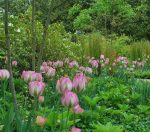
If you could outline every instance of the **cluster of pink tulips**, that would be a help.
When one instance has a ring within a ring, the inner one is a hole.
[[[147,61],[148,61],[149,57],[148,58],[147,56],[145,60],[141,60],[139,59],[134,61],[130,61],[127,57],[119,56],[113,61],[110,61],[110,59],[105,57],[102,53],[97,60],[95,57],[89,58],[88,59],[88,63],[87,61],[86,66],[80,65],[77,61],[73,60],[69,60],[68,58],[63,61],[57,60],[59,61],[51,61],[43,62],[40,68],[40,72],[30,71],[23,71],[21,77],[24,81],[28,83],[29,93],[35,100],[35,102],[40,103],[40,104],[44,102],[44,96],[43,95],[46,84],[45,85],[43,76],[44,77],[53,81],[57,78],[56,86],[56,90],[61,96],[61,102],[62,106],[68,108],[68,110],[75,114],[73,115],[79,114],[84,112],[84,110],[81,106],[78,96],[82,92],[86,90],[86,87],[88,83],[88,75],[97,74],[99,73],[99,69],[103,69],[107,71],[107,68],[116,70],[119,69],[124,69],[130,71],[143,68]],[[5,69],[0,69],[0,80],[2,80],[9,79],[10,75],[9,71]],[[42,127],[46,124],[47,120],[47,118],[41,116],[37,116],[36,119],[36,124],[37,124]],[[81,129],[74,127],[72,127],[71,132],[81,132]],[[12,66],[17,67],[18,64],[17,61],[12,61]],[[71,76],[66,69],[73,70],[72,71]],[[61,70],[64,72],[60,72],[61,76],[61,78],[58,71],[62,69],[66,70]],[[56,76],[56,71],[57,73],[60,76]],[[74,73],[75,70],[75,75],[73,74],[72,73]],[[46,99],[48,97],[46,96],[45,96]]]
[[[105,58],[105,57],[102,53],[99,58],[100,59],[94,59],[94,57],[90,58],[89,61],[89,65],[90,63],[93,68],[98,68],[100,64],[101,67],[105,67],[104,66],[109,64],[109,58]]]
[[[72,82],[69,77],[61,77],[57,82],[56,88],[58,92],[62,94],[62,98],[61,99],[62,105],[69,107],[72,107],[73,112],[78,113],[82,113],[84,110],[80,107],[79,102],[79,101],[78,97],[76,93],[80,92],[85,90],[87,84],[87,80],[86,76],[82,73],[77,73]],[[74,91],[76,92],[71,92]]]
[[[72,112],[76,113],[77,114],[84,112],[84,110],[79,104],[79,100],[77,94],[77,93],[85,90],[87,83],[88,82],[86,76],[82,73],[77,73],[74,78],[72,82],[69,77],[65,76],[66,77],[61,77],[58,81],[57,79],[56,90],[59,91],[57,92],[62,94],[61,101],[62,105],[67,107],[70,108],[71,108]],[[71,131],[74,132],[81,132],[81,129],[73,127]]]
[[[45,86],[45,83],[43,82],[43,78],[41,73],[38,73],[34,71],[23,71],[22,74],[21,78],[25,81],[29,82],[29,92],[31,96],[38,97],[43,94]]]

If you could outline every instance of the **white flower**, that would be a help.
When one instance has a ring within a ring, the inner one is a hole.
[[[13,24],[11,23],[9,23],[8,26],[13,27]]]
[[[22,31],[18,28],[17,31],[18,33]]]

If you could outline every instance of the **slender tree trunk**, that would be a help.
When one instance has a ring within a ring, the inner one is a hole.
[[[105,11],[105,35],[107,38],[107,13]]]
[[[35,60],[36,52],[36,40],[35,27],[35,0],[32,0],[32,70],[35,71],[35,64],[36,58]]]
[[[40,71],[40,66],[42,62],[43,58],[43,52],[46,45],[46,41],[47,35],[48,26],[47,23],[44,27],[43,32],[43,36],[42,45],[41,45],[39,54],[38,59],[38,71]]]
[[[43,54],[45,46],[46,46],[46,42],[47,36],[48,28],[50,21],[50,17],[51,9],[49,9],[49,11],[47,15],[47,18],[44,25],[43,32],[43,36],[42,45],[41,45],[39,54],[38,59],[38,66],[37,64],[38,68],[38,71],[40,71],[40,66],[42,62],[43,58]]]
[[[10,40],[8,28],[8,0],[5,0],[5,32],[6,42],[7,54],[8,62],[7,66],[8,64],[8,69],[10,73],[9,84],[10,89],[11,89],[13,100],[14,105],[15,109],[16,110],[17,110],[17,106],[16,93],[14,84],[13,79],[12,67],[11,62],[11,51]]]

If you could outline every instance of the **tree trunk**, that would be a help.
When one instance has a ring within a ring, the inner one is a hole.
[[[10,40],[8,28],[8,0],[5,0],[5,34],[6,40],[5,38],[6,44],[7,53],[8,63],[7,61],[8,69],[10,74],[9,83],[9,88],[11,89],[13,100],[14,105],[15,109],[16,110],[17,110],[17,106],[16,93],[14,84],[13,79],[12,67],[11,62],[11,51]]]
[[[38,59],[38,63],[37,68],[38,66],[37,70],[40,71],[40,66],[42,62],[43,58],[43,52],[46,45],[47,33],[48,28],[50,20],[50,16],[51,10],[50,8],[49,11],[47,15],[47,18],[44,25],[43,30],[43,36],[42,45],[41,45],[39,54]]]
[[[32,0],[32,70],[35,71],[35,64],[36,58],[35,60],[36,52],[36,40],[35,27],[35,0]]]

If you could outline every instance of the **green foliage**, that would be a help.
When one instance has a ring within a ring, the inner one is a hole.
[[[124,130],[119,126],[113,126],[110,122],[105,125],[100,124],[96,125],[94,125],[96,128],[97,129],[92,131],[95,132],[121,132]]]
[[[74,5],[69,11],[69,16],[73,16],[80,12],[81,7],[78,3],[77,5]]]
[[[138,42],[132,45],[131,44],[130,51],[130,56],[133,60],[137,60],[139,58],[143,58],[145,54],[146,55],[150,55],[150,44],[147,40],[147,42]]]
[[[79,17],[78,15],[74,22],[74,25],[75,29],[83,29],[87,28],[90,23],[92,18],[91,17],[88,10],[84,9],[86,10],[83,10],[81,11]]]

